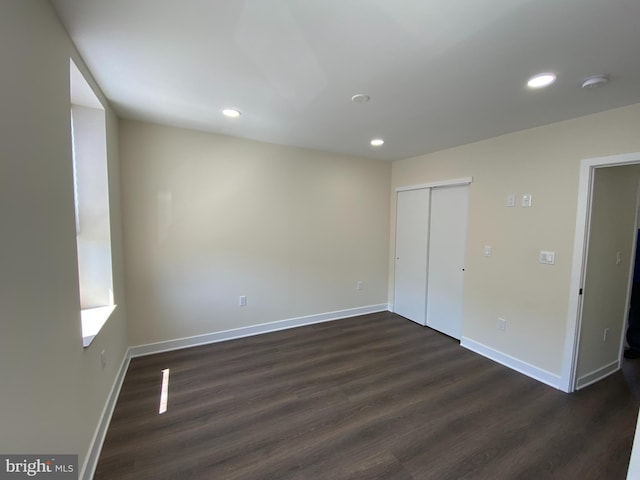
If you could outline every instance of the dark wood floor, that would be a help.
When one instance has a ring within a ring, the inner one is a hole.
[[[462,348],[450,338],[386,312],[134,359],[129,367],[100,458],[94,479],[202,479],[213,480],[252,479],[537,479],[625,479],[639,403],[621,371],[575,394],[564,394]],[[161,369],[170,368],[168,413],[158,415]]]

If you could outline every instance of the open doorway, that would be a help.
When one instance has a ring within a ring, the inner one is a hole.
[[[588,385],[620,369],[630,296],[637,225],[638,183],[640,176],[640,153],[583,160],[581,167],[568,325],[562,380],[562,388],[569,392]]]
[[[638,179],[640,175],[640,165],[630,165],[598,168],[594,170],[583,283],[583,292],[575,388],[579,389],[587,386],[620,369],[622,349],[629,309],[635,247],[638,188]]]

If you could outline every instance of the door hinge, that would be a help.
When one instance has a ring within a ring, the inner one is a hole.
[[[579,295],[582,295],[583,294],[583,290],[581,287],[579,290]]]

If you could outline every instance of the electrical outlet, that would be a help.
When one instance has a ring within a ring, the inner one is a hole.
[[[245,295],[241,295],[240,297],[239,295],[239,306],[246,306],[247,304],[247,298]]]
[[[498,330],[503,331],[507,330],[506,329],[506,320],[503,318],[498,317]]]
[[[363,288],[363,282],[361,281],[357,281],[356,286],[356,290],[362,290]]]

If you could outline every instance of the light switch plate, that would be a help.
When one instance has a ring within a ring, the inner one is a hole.
[[[530,194],[523,194],[522,197],[522,207],[531,207],[532,205],[532,195]]]
[[[544,264],[550,265],[554,265],[555,263],[555,252],[549,251],[540,251],[539,258],[539,263]]]

